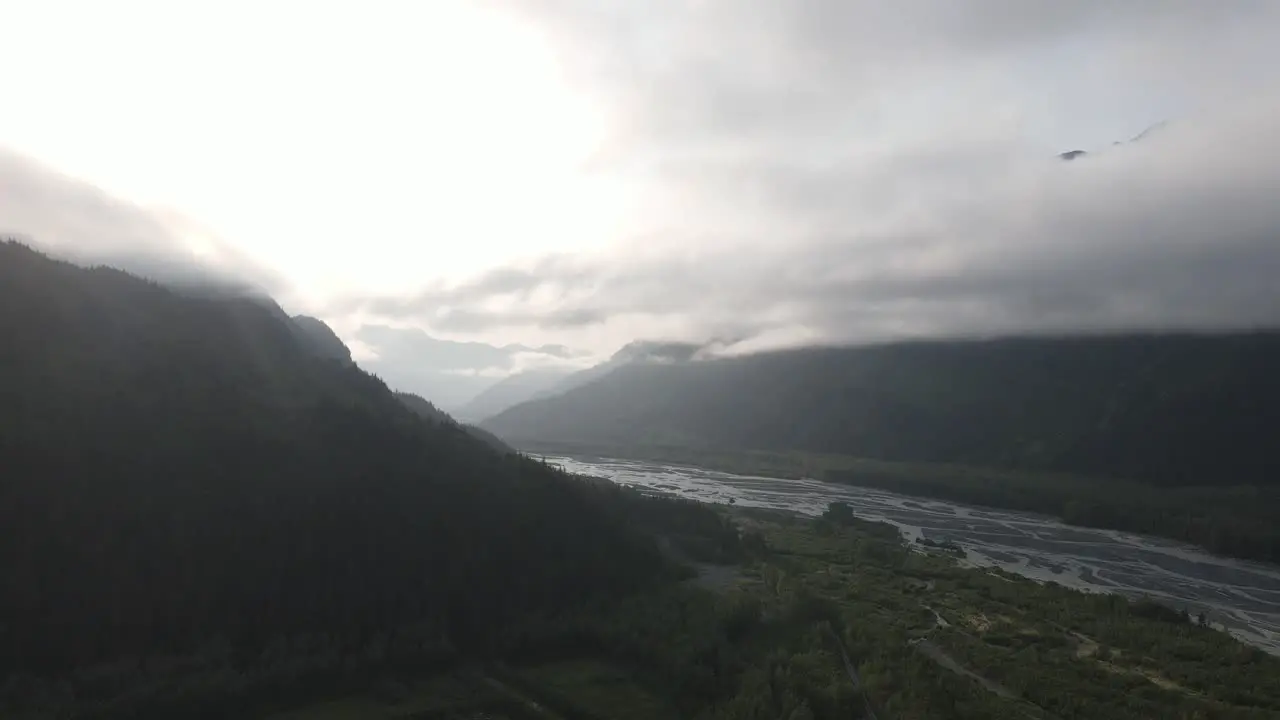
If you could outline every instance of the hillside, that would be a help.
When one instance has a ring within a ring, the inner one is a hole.
[[[324,321],[308,316],[299,315],[291,317],[290,321],[306,347],[319,357],[349,364],[353,362],[350,350],[330,327]],[[424,398],[411,392],[396,391],[395,395],[407,407],[420,417],[433,423],[440,423],[459,427],[465,432],[501,453],[516,452],[511,447],[491,433],[469,424],[460,423],[455,418]]]
[[[535,397],[542,396],[570,374],[566,371],[558,369],[534,369],[513,374],[488,387],[455,411],[456,417],[466,422],[478,422]]]
[[[524,403],[482,424],[515,446],[547,452],[585,452],[705,465],[732,472],[815,476],[822,479],[962,502],[1053,514],[1072,523],[1167,536],[1236,557],[1280,561],[1280,448],[1270,438],[1280,419],[1280,332],[1219,335],[1144,335],[911,343],[859,348],[810,349],[700,362],[626,365],[563,395]]]
[[[503,453],[515,453],[513,448],[491,433],[476,426],[458,423],[453,417],[438,408],[434,404],[419,396],[412,393],[402,392],[395,392],[396,397],[407,407],[420,417],[432,423],[458,427],[471,436],[483,442],[496,451]]]
[[[318,354],[322,356],[345,362],[353,362],[350,350],[330,327],[323,321],[313,317],[302,315],[296,315],[291,318],[292,322],[302,337],[314,350]]]
[[[584,485],[527,458],[497,452],[452,424],[424,422],[379,381],[351,365],[320,358],[280,312],[258,300],[190,296],[107,268],[86,269],[49,259],[17,243],[0,244],[0,465],[0,562],[7,580],[0,587],[0,679],[12,672],[57,673],[113,658],[196,651],[214,645],[251,658],[270,642],[308,636],[308,646],[355,651],[404,625],[418,657],[484,649],[510,618],[645,584],[669,572],[651,540],[629,529],[620,496]]]
[[[1234,717],[1266,717],[1276,706],[1274,661],[1172,611],[956,567],[953,560],[908,551],[890,526],[858,523],[833,511],[823,520],[712,512],[707,506],[578,481],[522,456],[495,452],[419,397],[396,394],[358,368],[319,351],[277,307],[263,300],[188,295],[108,269],[82,269],[8,243],[0,246],[0,501],[0,714],[7,718],[167,718],[498,717],[633,718],[856,717],[872,706],[896,717],[941,716],[963,706],[985,717],[1018,717],[1075,706],[1093,717],[1153,718],[1193,702],[1197,712],[1228,708]],[[948,633],[939,612],[956,621],[989,616],[1005,624]],[[998,694],[947,668],[946,662],[963,664],[1001,684]],[[687,366],[640,362],[621,369],[638,376]],[[1103,660],[1129,684],[1097,683]],[[1096,659],[1074,647],[1084,642],[1116,648]],[[674,567],[671,558],[697,565],[697,573]]]
[[[533,399],[541,399],[560,395],[576,388],[582,387],[608,375],[621,367],[635,365],[680,363],[691,361],[700,347],[694,344],[675,342],[649,341],[633,341],[618,350],[606,361],[565,376],[553,385],[539,393]]]
[[[951,463],[1129,478],[1165,486],[1280,483],[1280,450],[1269,439],[1280,417],[1280,333],[1215,336],[1162,335],[913,343],[860,348],[812,349],[702,362],[628,365],[565,395],[528,402],[487,421],[483,426],[512,442],[665,443],[707,447],[833,453],[896,461]]]

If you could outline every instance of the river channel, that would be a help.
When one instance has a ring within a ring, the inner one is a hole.
[[[1244,641],[1280,656],[1280,566],[1231,560],[1177,542],[1113,531],[1070,526],[1046,517],[899,495],[881,490],[825,483],[813,480],[785,480],[729,474],[696,468],[615,459],[546,457],[568,471],[605,478],[616,483],[706,502],[786,510],[811,515],[821,514],[831,501],[847,502],[859,517],[894,524],[909,542],[920,536],[937,540],[946,538],[964,547],[970,564],[997,567],[1040,581],[1055,582],[1084,591],[1120,593],[1129,596],[1145,595],[1196,615],[1202,612],[1214,623]]]

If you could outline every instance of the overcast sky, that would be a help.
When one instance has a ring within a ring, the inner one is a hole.
[[[172,269],[192,263],[266,287],[292,311],[318,314],[353,342],[362,324],[421,329],[437,337],[539,346],[553,343],[604,356],[632,338],[745,338],[739,350],[807,342],[1100,328],[1280,325],[1280,2],[1242,0],[969,0],[544,0],[182,3],[0,0],[5,56],[0,71],[0,232],[19,232],[58,252]],[[1055,155],[1075,148],[1091,154],[1068,164]],[[1161,121],[1169,121],[1137,142],[1116,146]],[[380,349],[354,342],[366,357]]]

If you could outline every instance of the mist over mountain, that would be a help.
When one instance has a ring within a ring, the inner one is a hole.
[[[476,426],[460,423],[452,416],[439,409],[433,404],[421,397],[411,393],[396,391],[395,395],[413,412],[429,422],[460,427],[463,431],[481,441],[497,452],[504,453],[516,453],[515,449],[491,433]]]
[[[553,391],[557,384],[574,373],[570,370],[545,368],[547,369],[533,369],[514,373],[490,386],[456,409],[455,413],[459,418],[467,421],[478,422],[532,398],[539,397]]]
[[[327,324],[316,318],[303,315],[296,315],[290,318],[299,331],[308,341],[319,355],[346,362],[352,362],[351,351]]]
[[[459,428],[500,453],[515,453],[514,449],[492,434],[473,425],[460,422],[428,400],[411,392],[395,391],[395,395],[407,407],[419,416],[430,422]],[[290,322],[301,335],[308,346],[318,357],[336,360],[346,364],[352,363],[352,356],[349,349],[326,323],[314,317],[299,315],[290,318]]]
[[[357,720],[813,720],[958,718],[1127,720],[1280,717],[1280,74],[1280,3],[1257,0],[1139,2],[970,0],[699,0],[695,2],[504,0],[377,3],[0,3],[7,71],[0,79],[0,720]]]
[[[862,347],[807,349],[701,361],[623,364],[559,395],[526,402],[484,422],[483,426],[512,443],[575,443],[614,446],[669,444],[711,448],[809,451],[899,461],[967,464],[1130,478],[1164,485],[1273,484],[1280,475],[1280,451],[1267,438],[1272,422],[1280,422],[1280,379],[1269,367],[1280,359],[1280,332],[1238,334],[1172,335],[1150,334],[910,343]]]
[[[0,591],[0,617],[22,619],[5,625],[0,672],[54,672],[136,653],[189,652],[221,637],[239,652],[258,653],[271,638],[320,631],[333,641],[361,643],[406,622],[443,649],[481,640],[496,621],[566,599],[624,586],[662,568],[654,550],[619,524],[611,500],[531,460],[495,450],[448,419],[425,421],[382,383],[336,356],[316,322],[294,320],[250,299],[193,297],[110,268],[87,269],[53,260],[16,243],[0,243],[0,333],[5,339],[0,375],[0,454],[7,468],[0,478],[0,559],[8,579]]]
[[[475,409],[463,411],[467,404],[508,376],[521,373],[527,365],[535,373],[527,377],[535,383],[543,372],[553,372],[578,354],[559,345],[530,346],[517,343],[498,345],[473,341],[464,342],[436,338],[419,329],[369,324],[360,327],[354,334],[355,339],[372,351],[373,356],[360,359],[359,364],[396,387],[420,395],[446,410],[459,412],[467,418],[479,419]],[[480,409],[493,400],[481,400]]]

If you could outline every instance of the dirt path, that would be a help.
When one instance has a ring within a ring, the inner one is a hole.
[[[927,638],[923,638],[910,642],[917,650],[952,672],[969,678],[977,682],[989,691],[1003,698],[1010,699],[1016,699],[1016,695],[1003,686],[980,675],[963,666],[943,650]]]
[[[871,720],[877,720],[874,710],[864,690],[860,676],[856,668],[851,661],[844,645],[843,640],[832,631],[832,637],[835,641],[839,650],[846,672],[853,686],[855,691],[859,693],[864,703],[865,717]]]

